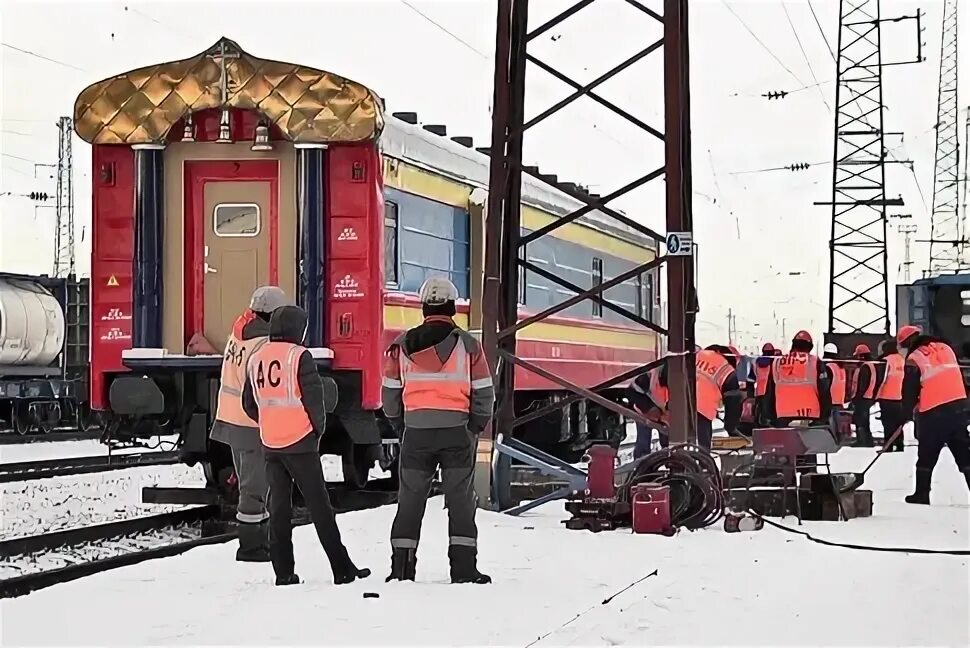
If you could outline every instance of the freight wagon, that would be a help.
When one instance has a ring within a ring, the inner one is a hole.
[[[313,348],[321,374],[336,394],[321,451],[342,456],[345,481],[362,486],[375,462],[391,469],[396,459],[396,438],[380,412],[382,353],[393,336],[422,320],[416,290],[429,275],[449,276],[461,293],[457,323],[472,330],[480,328],[485,205],[489,158],[464,137],[448,137],[443,126],[420,126],[414,113],[383,114],[383,101],[363,85],[315,68],[259,59],[226,38],[196,57],[124,73],[87,87],[75,102],[77,135],[93,145],[92,357],[91,402],[113,416],[112,443],[150,434],[178,432],[185,461],[202,461],[213,484],[224,485],[232,465],[226,449],[208,440],[222,350],[231,324],[258,284],[281,285],[310,314],[307,345]],[[581,385],[592,385],[657,357],[658,336],[586,301],[520,333],[519,349],[534,362]],[[587,287],[655,257],[655,243],[592,212],[528,247],[526,253],[534,263],[557,266],[574,283]],[[581,452],[594,440],[620,441],[624,421],[598,405],[572,405],[525,431],[526,439],[558,452]],[[523,232],[531,231],[581,207],[582,203],[533,179],[523,181]],[[652,318],[657,312],[658,290],[653,272],[607,291],[606,297]],[[560,302],[571,295],[541,278],[524,272],[520,277],[521,316]],[[516,407],[522,412],[565,396],[558,386],[523,371],[518,377]]]

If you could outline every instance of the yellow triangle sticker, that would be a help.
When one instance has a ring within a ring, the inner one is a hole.
[[[118,287],[119,283],[115,275],[111,275],[108,280],[106,285],[109,287]]]

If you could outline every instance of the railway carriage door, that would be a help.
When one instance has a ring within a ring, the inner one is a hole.
[[[268,283],[270,246],[270,183],[265,181],[211,181],[205,183],[203,220],[205,224],[204,247],[204,335],[218,350],[223,348],[234,320],[248,306],[251,295],[257,286]]]

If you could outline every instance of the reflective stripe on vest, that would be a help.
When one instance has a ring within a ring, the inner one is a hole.
[[[466,412],[470,410],[472,388],[489,386],[491,378],[475,381],[481,385],[474,384],[470,377],[470,357],[461,336],[453,334],[454,349],[438,371],[430,371],[423,368],[402,351],[399,357],[403,388],[402,397],[405,413],[417,410],[434,410]],[[437,347],[430,347],[415,354],[437,354]]]
[[[769,364],[763,367],[756,364],[755,369],[756,376],[755,389],[755,397],[761,397],[765,395],[767,387],[767,381],[772,366]]]
[[[916,408],[918,412],[925,412],[945,404],[963,399],[967,397],[963,378],[955,354],[949,345],[938,342],[932,342],[918,348],[908,356],[921,371],[921,386],[919,398]]]
[[[256,422],[251,419],[244,411],[242,405],[242,392],[249,360],[253,353],[269,340],[264,336],[243,340],[237,338],[234,334],[230,334],[225,350],[221,370],[220,385],[217,400],[216,420],[241,427],[254,428],[258,427]]]
[[[716,418],[718,408],[721,403],[723,385],[735,370],[722,355],[712,350],[702,350],[696,354],[696,409],[699,414],[712,421]]]
[[[249,360],[248,376],[252,384],[255,398],[259,408],[259,429],[263,444],[270,448],[282,448],[290,446],[307,436],[313,429],[303,404],[298,377],[300,359],[306,348],[288,342],[268,341],[253,353]]]
[[[844,368],[834,362],[826,362],[826,365],[829,369],[832,375],[832,379],[830,389],[832,404],[836,406],[844,406],[846,401],[846,373]]]
[[[818,394],[817,371],[817,359],[814,355],[798,352],[792,352],[774,360],[772,367],[772,373],[775,385],[775,409],[777,418],[819,418],[821,409]]]
[[[885,359],[886,367],[884,377],[877,394],[877,399],[882,400],[900,401],[902,398],[902,390],[904,375],[905,362],[901,355],[897,353],[889,354]]]

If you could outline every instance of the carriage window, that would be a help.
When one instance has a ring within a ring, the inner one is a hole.
[[[594,287],[603,283],[603,259],[594,257],[592,260],[592,282]],[[603,317],[603,308],[601,303],[597,301],[592,301],[592,315],[595,317]],[[603,297],[602,292],[598,296]]]
[[[215,206],[213,216],[213,228],[216,235],[220,237],[257,237],[260,232],[260,206],[253,203],[224,203]]]
[[[398,285],[398,248],[397,244],[398,228],[398,205],[390,201],[385,201],[384,226],[384,243],[385,247],[384,252],[385,280],[386,284]]]

